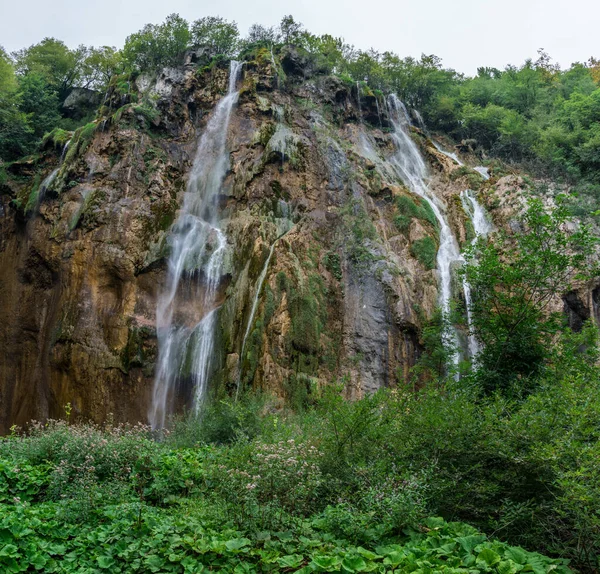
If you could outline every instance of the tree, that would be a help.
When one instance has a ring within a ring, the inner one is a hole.
[[[293,44],[297,43],[301,35],[302,29],[303,27],[301,23],[295,21],[292,15],[288,15],[283,17],[281,21],[279,26],[282,40],[285,44]]]
[[[192,24],[191,33],[192,42],[197,45],[207,45],[214,54],[223,55],[230,57],[234,54],[238,46],[239,40],[239,31],[236,23],[228,21],[219,17],[206,17],[197,20]]]
[[[147,24],[138,32],[127,37],[122,53],[124,61],[129,68],[139,71],[156,71],[163,67],[177,65],[181,56],[188,46],[190,41],[190,33],[187,21],[176,14],[170,14],[163,24],[157,25]]]
[[[576,232],[568,232],[565,227],[570,220],[564,197],[557,197],[557,206],[549,212],[545,211],[542,201],[537,198],[530,200],[526,211],[519,221],[520,232],[513,234],[499,232],[487,239],[480,239],[475,248],[466,254],[467,263],[462,272],[470,285],[473,296],[471,308],[473,320],[472,327],[474,334],[482,344],[482,350],[477,358],[479,367],[477,377],[485,391],[508,390],[517,385],[526,385],[528,379],[541,373],[551,352],[551,341],[560,329],[562,323],[560,314],[549,312],[550,303],[570,289],[575,281],[586,282],[597,272],[597,264],[593,263],[594,251],[598,241],[586,226],[580,226]]]
[[[85,47],[82,46],[75,50],[71,50],[61,41],[54,38],[46,38],[39,43],[14,53],[13,56],[15,60],[18,75],[25,76],[33,73],[44,78],[48,86],[57,92],[58,96],[61,101],[65,99],[70,89],[78,84],[81,74],[81,63],[85,57]]]
[[[2,47],[0,47],[0,162],[15,159],[27,153],[28,145],[32,138],[33,130],[29,124],[27,116],[19,108],[21,97],[17,91],[18,85],[13,65],[10,59]]]
[[[84,87],[92,89],[104,90],[108,85],[112,76],[118,73],[121,69],[123,64],[120,52],[113,47],[103,46],[98,48],[92,47],[86,49],[86,55],[81,65],[81,83],[80,87]]]
[[[61,118],[58,109],[59,100],[56,93],[49,88],[46,78],[38,73],[31,73],[20,79],[19,86],[20,103],[19,108],[31,121],[32,132],[35,138],[41,138],[45,133],[50,131],[57,126]]]
[[[245,43],[249,45],[255,44],[264,45],[271,45],[276,44],[279,40],[279,36],[274,27],[265,27],[259,24],[252,24],[249,29],[247,38]]]
[[[17,86],[14,68],[8,55],[2,46],[0,46],[0,94],[8,94],[14,92]]]

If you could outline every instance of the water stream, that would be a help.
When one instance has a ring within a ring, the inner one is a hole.
[[[71,140],[69,139],[65,144],[61,153],[59,163],[57,168],[55,169],[41,182],[37,198],[36,200],[35,211],[37,214],[39,207],[45,196],[47,191],[53,183],[57,176],[64,161],[67,150]]]
[[[468,189],[461,192],[461,200],[465,211],[469,216],[472,222],[475,234],[472,244],[476,242],[478,238],[487,236],[494,228],[486,211],[477,199],[473,191]],[[471,298],[470,285],[466,282],[464,282],[467,311],[467,315],[469,327],[472,325]],[[476,356],[481,349],[479,343],[474,335],[470,333],[469,338],[469,354],[472,358]]]
[[[279,238],[270,247],[269,253],[259,277],[257,283],[250,314],[247,324],[243,339],[240,353],[236,392],[236,400],[238,399],[241,385],[242,368],[247,341],[250,334],[258,306],[260,296],[274,250]]]
[[[219,101],[200,139],[192,170],[189,178],[181,212],[171,231],[171,249],[166,290],[158,297],[157,313],[158,360],[149,419],[152,429],[164,428],[166,416],[170,413],[180,385],[191,385],[193,393],[193,409],[197,414],[205,398],[211,372],[217,314],[220,303],[218,293],[227,246],[227,239],[220,227],[218,201],[230,160],[226,145],[227,133],[232,110],[238,99],[239,93],[236,89],[242,66],[241,62],[231,61],[228,93]]]
[[[432,138],[432,144],[433,142],[435,148],[441,153],[448,157],[458,164],[459,166],[463,166],[464,164],[459,158],[456,153],[447,151],[438,143],[434,140]]]
[[[493,230],[493,226],[485,209],[479,202],[472,190],[466,189],[461,194],[461,199],[464,210],[471,219],[475,233],[475,237],[472,242],[473,245],[479,237],[485,236]],[[470,285],[464,280],[463,285],[467,317],[467,324],[470,332],[472,324],[472,295]],[[469,336],[468,343],[469,357],[474,358],[480,350],[479,344],[475,336],[471,333]],[[464,165],[456,153],[447,151],[439,144],[432,139],[434,145],[438,151],[450,158],[460,166]],[[488,169],[481,166],[472,168],[479,173],[485,180],[489,179]]]
[[[427,168],[423,158],[409,132],[410,126],[410,121],[405,105],[393,94],[389,97],[390,117],[394,129],[392,134],[397,151],[391,159],[401,178],[411,191],[427,201],[431,207],[439,224],[439,239],[440,243],[437,255],[437,266],[440,282],[440,305],[444,314],[449,314],[452,292],[452,266],[463,260],[459,250],[458,243],[449,225],[445,215],[445,207],[440,199],[435,196],[429,189]],[[458,348],[459,337],[456,329],[452,329],[446,341],[449,348]],[[458,353],[454,353],[453,362],[457,366],[460,357]]]

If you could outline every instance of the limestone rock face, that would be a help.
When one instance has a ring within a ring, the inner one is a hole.
[[[247,387],[265,390],[289,402],[302,400],[334,381],[343,383],[347,397],[356,398],[385,386],[403,384],[421,351],[419,335],[423,320],[432,315],[438,300],[438,275],[416,258],[411,245],[429,235],[437,241],[435,228],[428,219],[406,218],[400,207],[411,195],[387,161],[395,151],[388,129],[389,120],[373,94],[357,94],[356,87],[307,69],[300,55],[289,49],[278,63],[268,56],[245,63],[239,101],[231,119],[228,137],[231,164],[218,201],[229,246],[219,292],[218,332],[211,392],[221,393]],[[224,66],[199,67],[199,55],[189,53],[184,66],[123,84],[116,81],[106,96],[97,121],[77,131],[60,161],[60,151],[47,153],[38,163],[17,162],[0,194],[0,432],[29,420],[63,416],[65,404],[71,403],[73,416],[101,422],[112,414],[116,421],[146,421],[150,404],[157,356],[156,323],[157,297],[166,284],[170,228],[179,211],[198,141],[216,103],[227,89],[228,71]],[[468,240],[468,225],[458,197],[467,184],[450,160],[437,151],[421,133],[414,134],[430,164],[432,190],[445,202],[450,222],[461,244]],[[198,321],[194,305],[177,310],[182,320]],[[184,408],[191,391],[182,387],[177,408]],[[265,281],[257,294],[258,278],[268,260]],[[248,325],[254,298],[258,300],[252,324]],[[565,304],[580,312],[572,297]]]

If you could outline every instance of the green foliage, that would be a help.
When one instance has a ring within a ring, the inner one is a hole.
[[[394,218],[394,222],[400,231],[405,232],[409,229],[411,219],[416,218],[431,224],[436,231],[438,227],[438,223],[434,213],[427,200],[420,198],[414,198],[407,195],[401,195],[396,198],[396,206],[400,214]]]
[[[369,216],[361,202],[357,200],[352,200],[345,205],[341,211],[342,219],[345,232],[345,248],[351,262],[362,272],[369,263],[374,261],[376,257],[373,253],[373,243],[377,236],[376,230]]]
[[[235,22],[231,22],[219,17],[205,17],[194,22],[191,27],[191,41],[195,44],[208,47],[213,54],[218,55],[222,55],[231,57],[235,52],[238,46],[239,40],[239,31]]]
[[[69,90],[77,83],[80,74],[79,65],[83,55],[77,50],[71,50],[61,41],[54,38],[46,38],[38,44],[33,45],[14,54],[17,71],[21,76],[26,77],[32,74],[41,78],[54,90],[61,100],[65,98]]]
[[[12,93],[16,90],[17,85],[14,67],[11,60],[3,48],[0,45],[0,94],[4,95]]]
[[[177,14],[170,14],[163,24],[157,25],[147,24],[138,32],[127,37],[122,53],[125,63],[130,69],[142,71],[156,71],[163,67],[177,65],[183,53],[187,49],[190,39],[190,33],[188,23]]]
[[[472,309],[474,334],[484,346],[477,359],[482,368],[478,372],[478,377],[487,393],[498,389],[528,392],[529,379],[539,374],[552,354],[552,347],[549,343],[560,329],[562,322],[561,316],[547,311],[553,297],[559,296],[570,289],[574,281],[586,281],[597,275],[597,267],[592,258],[598,239],[592,235],[590,228],[583,226],[573,233],[564,231],[570,215],[562,197],[557,197],[557,207],[548,213],[540,198],[530,199],[527,210],[519,222],[520,232],[513,235],[501,232],[477,243],[477,249],[471,249],[467,255],[467,264],[463,272],[472,289]]]
[[[436,265],[437,245],[434,239],[428,236],[415,240],[411,245],[410,250],[412,255],[417,258],[422,265],[428,270],[435,269]]]
[[[342,273],[341,262],[339,254],[329,251],[324,255],[323,261],[325,268],[332,273],[332,274],[339,282],[342,278]]]
[[[72,133],[63,129],[59,128],[55,128],[50,132],[46,133],[42,139],[41,145],[45,148],[51,146],[56,149],[62,150],[67,143],[72,137]]]

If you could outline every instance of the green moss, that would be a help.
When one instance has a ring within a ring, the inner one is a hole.
[[[34,210],[37,204],[40,190],[40,185],[41,179],[39,173],[36,173],[26,201],[24,212],[28,213]]]
[[[401,195],[396,198],[396,206],[401,215],[412,218],[416,218],[429,223],[436,229],[438,228],[438,223],[434,213],[428,201],[422,198],[413,198],[407,195]]]
[[[160,113],[156,108],[145,102],[141,104],[132,106],[132,109],[137,118],[141,118],[146,127],[156,124],[160,118]]]
[[[342,273],[341,262],[339,254],[329,251],[325,253],[323,259],[323,263],[326,269],[339,281],[342,279]]]
[[[67,166],[71,164],[75,159],[85,153],[91,142],[98,126],[96,122],[91,122],[75,131],[72,138],[64,161],[64,165]]]
[[[429,270],[434,269],[436,265],[437,245],[433,238],[427,236],[421,239],[414,241],[410,249],[412,255],[417,258],[424,267]]]
[[[410,216],[401,214],[394,217],[394,224],[399,231],[405,234],[408,233],[412,219]]]
[[[51,146],[57,149],[63,149],[66,144],[72,137],[72,133],[66,130],[59,128],[55,128],[50,132],[45,134],[42,140],[42,148],[45,148]]]
[[[275,132],[276,130],[276,124],[267,122],[266,122],[261,125],[258,133],[257,140],[263,147],[266,147],[269,141]]]
[[[345,233],[345,247],[349,258],[359,270],[364,270],[372,262],[376,260],[376,258],[369,247],[370,243],[376,240],[377,236],[376,229],[362,203],[357,200],[352,200],[346,204],[342,210],[342,217]]]

